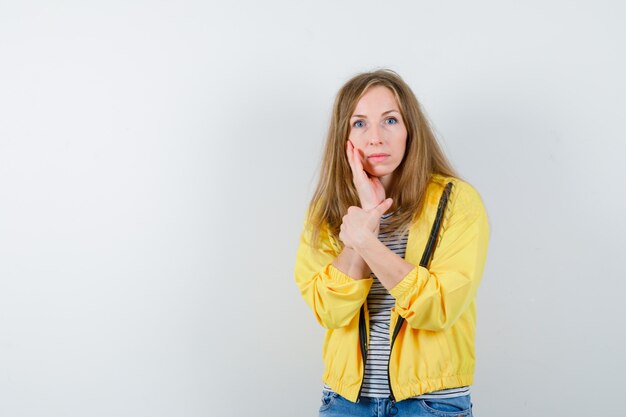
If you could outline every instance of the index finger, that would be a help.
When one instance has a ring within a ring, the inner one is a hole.
[[[357,150],[349,139],[347,142],[347,152],[349,164],[351,168],[354,175],[360,174],[363,170],[363,166],[360,159],[360,155],[358,149]]]
[[[352,157],[352,152],[353,146],[350,140],[347,140],[346,145],[346,155],[348,159],[349,164],[351,167],[351,169],[353,164]]]

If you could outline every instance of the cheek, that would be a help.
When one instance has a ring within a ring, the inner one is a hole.
[[[352,136],[351,135],[348,139],[352,144],[355,149],[358,153],[361,158],[362,162],[364,153],[363,149],[366,147],[358,140],[359,139]]]
[[[364,165],[368,163],[367,159],[365,158],[365,154],[363,150],[359,147],[356,148],[356,149],[358,153],[360,161],[361,161],[362,165]]]
[[[352,142],[355,147],[360,147],[360,142],[362,142],[360,139],[359,135],[355,133],[350,133],[348,137],[348,139],[351,143]]]
[[[400,134],[398,140],[397,145],[398,143],[398,148],[401,152],[404,157],[405,151],[406,153],[407,135],[406,130]]]
[[[406,151],[406,140],[401,143],[400,148],[402,152],[401,152],[403,156],[405,155]]]

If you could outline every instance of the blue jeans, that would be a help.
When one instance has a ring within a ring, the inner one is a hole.
[[[470,395],[454,398],[430,400],[416,399],[407,399],[393,404],[389,398],[371,398],[363,397],[359,403],[354,403],[333,392],[323,390],[322,403],[319,412],[319,417],[338,417],[343,416],[366,417],[409,417],[472,417],[472,407]]]

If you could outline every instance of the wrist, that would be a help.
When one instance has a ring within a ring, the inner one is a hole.
[[[378,239],[378,231],[366,234],[356,245],[353,245],[353,249],[358,255],[362,257],[362,253],[369,249],[374,245],[379,242]]]
[[[345,246],[339,255],[332,263],[335,267],[345,274],[356,280],[369,278],[371,271],[369,267],[355,249],[351,247]]]
[[[375,208],[376,208],[378,204],[363,204],[362,202],[361,207],[364,211],[369,212]]]

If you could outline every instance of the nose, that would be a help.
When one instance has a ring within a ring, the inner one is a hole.
[[[368,134],[369,132],[368,144],[371,145],[377,145],[382,143],[383,141],[383,129],[379,126],[375,125],[370,128]]]

